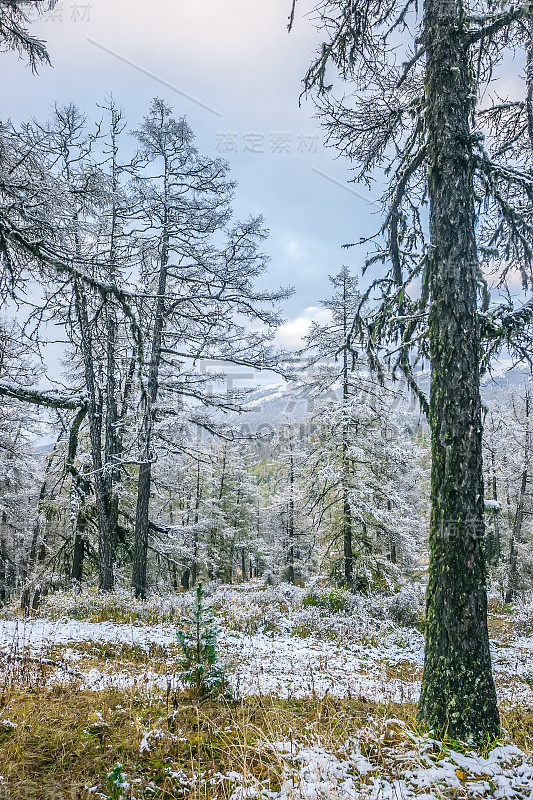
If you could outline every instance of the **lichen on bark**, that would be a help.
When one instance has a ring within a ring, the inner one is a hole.
[[[432,433],[432,508],[430,534],[430,562],[427,598],[426,650],[419,716],[428,726],[455,738],[479,740],[499,734],[499,721],[489,648],[484,550],[482,446],[482,412],[479,382],[481,344],[477,307],[479,266],[475,236],[473,135],[471,129],[473,88],[469,46],[459,0],[426,0],[424,18],[424,38],[426,49],[426,126],[428,133],[427,155],[431,245],[429,273],[431,298],[430,317],[431,386],[429,419]]]

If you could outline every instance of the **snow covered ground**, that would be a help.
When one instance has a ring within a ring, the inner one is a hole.
[[[262,631],[257,610],[250,607],[256,591],[255,587],[249,592],[223,590],[223,600],[233,607],[230,615],[223,605],[221,619],[226,622],[219,638],[220,657],[229,664],[230,681],[241,696],[273,694],[280,697],[335,696],[394,702],[417,701],[423,660],[423,636],[416,628],[396,626],[390,619],[378,620],[358,614],[357,618],[316,609],[302,609],[298,603],[278,609],[274,620],[271,601],[267,625],[274,630]],[[175,683],[174,667],[176,650],[175,624],[93,622],[64,618],[57,621],[35,618],[0,620],[0,652],[26,654],[35,659],[53,658],[58,667],[50,676],[49,681],[63,681],[77,678],[85,688],[100,689],[106,686],[130,686],[139,681],[162,688]],[[533,636],[521,636],[503,641],[492,640],[492,658],[500,703],[533,707]],[[119,658],[85,667],[91,644],[125,645],[140,649],[147,657],[121,671]],[[150,649],[156,644],[161,650],[157,668],[151,669]],[[306,634],[314,625],[315,631],[303,638],[295,633],[302,628],[302,618],[306,625]],[[248,613],[243,625],[242,609]],[[231,628],[249,628],[255,633]]]
[[[384,769],[362,754],[358,740],[346,743],[344,754],[336,755],[327,752],[320,745],[308,746],[284,742],[276,743],[293,769],[287,769],[287,778],[278,793],[262,792],[255,787],[233,791],[232,800],[240,800],[245,797],[268,797],[274,800],[372,800],[433,800],[439,798],[459,798],[530,799],[533,795],[533,761],[518,748],[511,745],[495,748],[485,757],[472,753],[462,753],[446,748],[431,739],[410,734],[411,747],[406,747],[401,735],[408,733],[400,721],[393,720],[388,723],[400,733],[393,747],[388,747],[382,755],[386,760],[388,775],[384,774]]]
[[[357,613],[334,613],[322,608],[304,608],[301,592],[288,599],[278,590],[260,594],[254,586],[249,590],[224,590],[213,598],[223,628],[219,638],[220,657],[228,663],[230,679],[238,696],[272,695],[289,698],[330,696],[403,703],[417,700],[423,660],[423,635],[414,627],[401,626],[385,615],[380,620],[361,607]],[[513,745],[498,746],[484,758],[474,753],[457,752],[408,729],[402,720],[389,720],[373,731],[371,719],[366,730],[333,750],[320,741],[265,742],[265,746],[274,748],[283,764],[284,781],[278,791],[234,773],[232,777],[234,788],[230,800],[253,798],[271,800],[435,800],[439,798],[487,798],[517,800],[533,800],[533,758]],[[147,693],[178,685],[175,671],[176,623],[143,621],[136,617],[135,623],[93,622],[61,616],[56,622],[45,618],[0,620],[0,650],[8,664],[48,662],[47,683],[69,683],[87,689],[142,687]],[[492,640],[492,657],[501,706],[533,708],[533,635],[510,635],[502,627],[502,635]]]

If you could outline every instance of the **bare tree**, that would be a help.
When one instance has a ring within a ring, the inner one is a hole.
[[[174,120],[169,108],[160,100],[155,100],[137,135],[141,146],[141,158],[135,171],[136,213],[144,244],[143,274],[146,287],[143,316],[148,350],[144,359],[147,367],[141,403],[140,457],[135,532],[133,582],[136,595],[145,596],[152,466],[157,421],[169,413],[181,413],[185,422],[192,419],[200,426],[213,427],[198,407],[238,408],[234,399],[209,393],[210,377],[198,371],[198,361],[203,358],[252,366],[279,368],[277,354],[269,344],[280,320],[276,305],[286,292],[255,291],[252,281],[265,270],[268,260],[259,248],[266,236],[260,218],[231,224],[230,201],[234,185],[229,179],[227,162],[201,157],[193,144],[193,134],[184,119]],[[193,402],[188,412],[182,413],[186,401]],[[218,234],[222,244],[214,242],[214,234]],[[249,321],[255,322],[255,331],[249,327]]]

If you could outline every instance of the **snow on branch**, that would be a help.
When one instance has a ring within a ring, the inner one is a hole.
[[[501,31],[522,20],[532,18],[532,12],[529,3],[524,2],[513,6],[504,13],[496,15],[472,16],[468,18],[468,23],[479,27],[469,32],[469,38],[472,43],[485,39],[489,39],[493,37]]]
[[[0,396],[54,409],[75,410],[85,406],[86,402],[86,398],[73,396],[69,397],[46,391],[42,392],[36,390],[32,390],[4,382],[0,382]]]

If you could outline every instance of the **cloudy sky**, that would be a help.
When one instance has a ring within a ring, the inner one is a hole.
[[[372,232],[378,224],[377,209],[369,201],[376,198],[363,187],[353,190],[347,184],[350,166],[324,147],[311,100],[300,103],[301,81],[319,37],[306,13],[313,7],[309,0],[300,0],[296,24],[290,36],[286,28],[291,0],[150,0],[92,0],[88,3],[59,0],[54,11],[32,25],[34,33],[47,42],[53,68],[42,67],[37,77],[15,56],[3,56],[4,79],[1,115],[17,122],[32,116],[46,117],[53,103],[74,102],[91,117],[99,116],[96,104],[111,92],[135,128],[154,96],[162,97],[174,108],[176,115],[185,115],[196,135],[199,149],[207,155],[223,155],[231,164],[233,176],[239,184],[234,205],[237,216],[262,213],[272,234],[266,247],[272,259],[268,280],[272,286],[293,285],[296,295],[284,305],[288,324],[282,333],[285,344],[296,344],[311,318],[316,318],[318,301],[329,295],[328,275],[337,273],[344,262],[356,271],[365,253],[341,250],[341,244]]]

